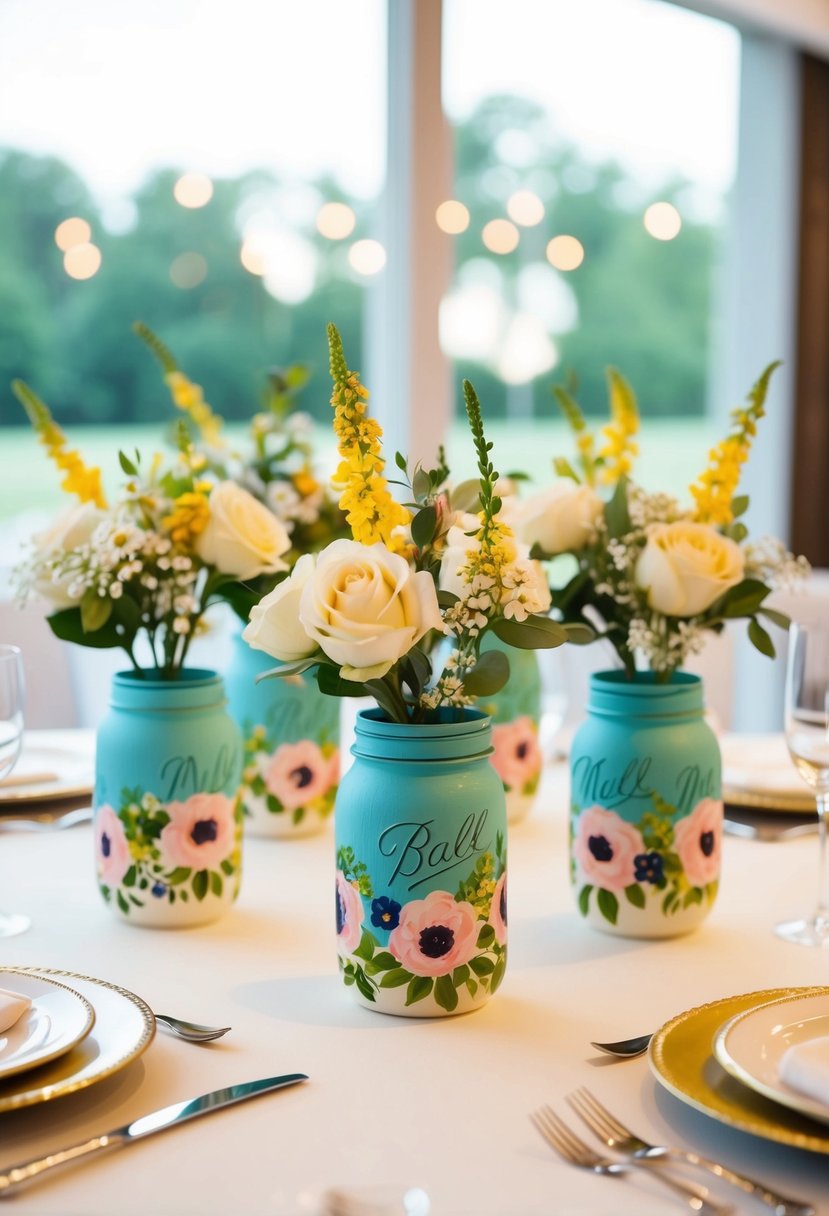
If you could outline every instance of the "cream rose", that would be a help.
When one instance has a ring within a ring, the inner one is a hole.
[[[293,662],[308,657],[317,650],[316,643],[310,639],[299,617],[300,600],[304,586],[314,569],[314,557],[310,554],[303,554],[298,560],[289,578],[280,583],[251,610],[249,622],[243,632],[242,637],[253,649],[262,651],[284,662]]]
[[[654,525],[649,530],[646,545],[636,564],[635,579],[638,586],[646,590],[649,605],[656,611],[672,617],[689,617],[701,614],[731,587],[740,582],[744,575],[744,555],[737,544],[719,533],[710,525],[685,521]]]
[[[77,504],[60,513],[49,528],[34,537],[35,556],[38,562],[59,558],[87,543],[98,525],[104,518],[104,513],[91,502]],[[63,608],[76,605],[78,601],[69,596],[67,589],[71,576],[51,577],[45,572],[35,580],[34,587],[39,594],[58,608]]]
[[[513,524],[517,536],[532,548],[536,543],[547,555],[576,551],[595,539],[597,525],[603,510],[603,502],[591,487],[562,480],[524,501]]]
[[[220,572],[246,580],[264,573],[275,573],[289,569],[280,556],[290,548],[290,538],[283,524],[264,506],[247,491],[230,480],[218,484],[211,492],[209,501],[210,513],[207,525],[197,540],[196,549],[198,556],[207,564],[215,566]]]
[[[350,540],[336,540],[319,554],[313,575],[305,581],[300,600],[299,617],[309,637],[340,667],[343,678],[360,682],[381,677],[430,630],[443,628],[433,580],[426,571],[413,572],[404,558],[391,552],[381,543],[368,546]]]

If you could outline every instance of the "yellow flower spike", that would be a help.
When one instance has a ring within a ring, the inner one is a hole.
[[[331,404],[334,410],[334,426],[341,462],[335,475],[335,484],[343,488],[339,504],[345,514],[355,540],[366,545],[381,542],[394,551],[401,551],[405,546],[404,538],[394,535],[395,529],[407,526],[411,517],[409,512],[393,499],[381,474],[385,464],[381,451],[382,429],[377,421],[366,416],[366,401],[369,393],[360,382],[358,373],[348,370],[339,333],[333,324],[328,324],[328,336],[331,374],[333,385]]]
[[[616,369],[607,368],[611,420],[601,431],[606,441],[598,454],[603,463],[600,478],[603,484],[614,485],[632,470],[634,457],[638,454],[638,447],[631,438],[639,429],[639,413],[635,395],[630,385]]]
[[[206,526],[210,515],[208,500],[204,494],[192,492],[185,492],[176,499],[172,511],[162,519],[162,525],[174,543],[185,545],[190,545]]]
[[[102,485],[100,468],[86,466],[79,453],[68,449],[66,436],[54,420],[48,407],[23,381],[15,380],[12,385],[13,390],[26,411],[27,415],[41,442],[59,470],[66,474],[60,487],[68,493],[75,494],[81,502],[92,502],[101,509],[105,509],[107,504]]]
[[[161,365],[164,372],[164,378],[176,406],[191,417],[206,444],[212,447],[225,447],[224,440],[220,433],[223,421],[204,400],[202,388],[181,372],[172,353],[150,328],[141,322],[136,322],[132,328],[145,343]]]
[[[765,401],[771,376],[779,364],[777,360],[769,365],[749,392],[747,406],[738,407],[731,412],[731,431],[717,446],[710,450],[707,467],[689,488],[695,503],[694,520],[722,527],[729,524],[734,520],[733,500],[741,475],[741,467],[748,458],[752,440],[756,434],[757,422],[765,415]]]

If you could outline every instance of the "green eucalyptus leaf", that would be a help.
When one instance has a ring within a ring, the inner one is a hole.
[[[564,627],[547,617],[532,614],[521,622],[498,617],[492,624],[492,630],[500,640],[511,646],[521,649],[553,648],[563,644],[569,639]]]
[[[411,522],[411,531],[413,543],[421,550],[430,544],[434,537],[437,520],[437,512],[434,505],[430,504],[421,509],[413,518]]]
[[[572,644],[580,646],[589,644],[596,640],[596,635],[595,630],[588,625],[577,622],[565,622],[562,626],[567,635],[567,641]]]
[[[407,463],[406,458],[397,450],[394,457],[396,466],[405,473],[407,469]]]
[[[627,495],[629,483],[627,477],[623,476],[619,479],[612,497],[605,505],[604,510],[605,520],[610,538],[618,538],[630,532],[632,525],[629,512]]]
[[[715,606],[715,614],[730,619],[749,616],[753,615],[770,593],[770,588],[758,579],[747,578],[728,590],[720,599]]]
[[[464,692],[471,697],[481,697],[493,695],[502,689],[509,679],[510,667],[508,657],[501,650],[491,650],[481,654],[475,666],[464,678]]]
[[[81,625],[85,634],[94,633],[105,626],[112,613],[113,601],[107,596],[99,596],[94,589],[90,589],[83,595],[80,605]]]
[[[320,691],[328,695],[343,697],[363,697],[371,695],[365,684],[344,680],[340,677],[338,668],[328,662],[320,661],[316,673],[317,683]]]
[[[129,476],[137,476],[138,470],[135,465],[126,455],[123,451],[119,450],[118,457],[120,465],[125,474]]]
[[[453,607],[459,600],[459,596],[452,592],[445,590],[437,590],[437,598],[439,607],[445,609]]]
[[[412,481],[412,490],[416,500],[419,502],[425,499],[429,494],[431,490],[431,479],[428,473],[419,465],[414,474]]]
[[[764,606],[759,609],[759,613],[781,629],[788,630],[791,624],[791,620],[786,614]]]
[[[254,678],[256,683],[267,679],[292,676],[300,674],[317,665],[321,659],[320,652],[305,659],[280,664],[259,674]]]
[[[760,623],[754,617],[749,621],[748,632],[749,639],[758,651],[770,658],[775,658],[776,654],[775,647],[770,635]]]
[[[451,491],[450,498],[452,510],[468,513],[477,512],[480,508],[480,481],[476,479],[469,479],[460,483]]]
[[[562,457],[555,457],[553,463],[554,470],[559,477],[568,478],[579,484],[580,478],[568,460]]]
[[[56,637],[62,640],[89,647],[103,649],[124,646],[125,638],[116,631],[114,618],[112,615],[105,625],[93,632],[85,632],[82,625],[80,608],[72,607],[52,614],[47,618],[49,625]]]
[[[733,498],[731,504],[732,517],[736,519],[743,515],[748,508],[749,504],[749,495],[740,495]]]

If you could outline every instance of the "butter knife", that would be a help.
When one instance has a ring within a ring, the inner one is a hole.
[[[255,1096],[305,1081],[309,1078],[304,1074],[289,1074],[235,1085],[213,1091],[190,1100],[170,1105],[141,1117],[128,1124],[51,1154],[12,1166],[0,1173],[0,1199],[9,1196],[22,1185],[35,1180],[53,1168],[76,1161],[101,1150],[127,1146],[145,1137]]]

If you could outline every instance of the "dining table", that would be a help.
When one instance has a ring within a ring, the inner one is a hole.
[[[685,1011],[740,994],[829,984],[829,953],[784,942],[773,933],[776,921],[810,910],[816,896],[818,852],[815,835],[775,842],[724,836],[721,888],[708,919],[689,936],[644,941],[599,931],[585,924],[572,895],[568,867],[569,778],[566,760],[552,758],[529,816],[509,830],[509,960],[502,986],[484,1007],[467,1015],[432,1019],[386,1016],[359,1005],[338,974],[335,940],[335,864],[332,826],[304,839],[244,839],[242,887],[233,909],[212,925],[184,930],[141,929],[111,914],[97,890],[90,823],[61,830],[0,832],[0,910],[27,913],[32,927],[0,942],[0,965],[90,977],[138,995],[152,1010],[232,1029],[212,1044],[192,1044],[158,1029],[140,1056],[83,1089],[3,1111],[0,1079],[0,1172],[207,1091],[277,1074],[307,1073],[308,1080],[50,1173],[6,1198],[9,1211],[67,1216],[323,1216],[337,1212],[445,1216],[538,1216],[609,1213],[634,1216],[690,1210],[644,1172],[605,1178],[567,1164],[543,1141],[530,1116],[547,1103],[596,1148],[565,1099],[584,1086],[629,1126],[649,1140],[693,1150],[829,1214],[829,1146],[806,1148],[746,1131],[665,1087],[647,1056],[618,1061],[590,1044],[654,1031]],[[687,1169],[682,1176],[710,1187],[711,1195],[737,1212],[761,1214],[772,1209],[722,1180]],[[27,732],[27,745],[45,740],[92,764],[92,731]],[[0,820],[83,805],[90,797],[76,791],[54,802],[0,802]],[[829,1127],[803,1120],[829,1143]]]

